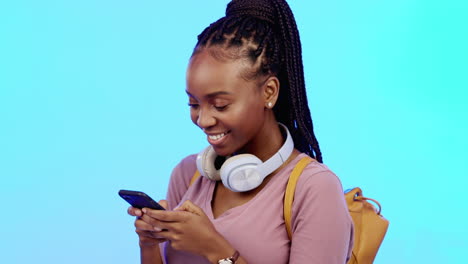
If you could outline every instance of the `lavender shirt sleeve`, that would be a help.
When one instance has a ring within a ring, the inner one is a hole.
[[[296,188],[295,197],[292,210],[292,229],[293,233],[292,237],[290,253],[290,264],[305,263],[311,263],[344,264],[350,256],[353,244],[353,222],[348,212],[346,203],[344,197],[341,183],[335,174],[328,170],[315,173],[311,175],[306,169],[300,178]]]

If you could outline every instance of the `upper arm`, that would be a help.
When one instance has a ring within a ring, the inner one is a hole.
[[[353,224],[345,202],[341,184],[337,176],[327,169],[313,174],[308,174],[306,169],[300,178],[296,188],[295,197],[292,210],[292,231],[293,233],[291,242],[290,263],[317,263],[342,264],[346,262],[352,248]]]

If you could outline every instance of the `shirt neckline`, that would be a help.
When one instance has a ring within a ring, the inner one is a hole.
[[[282,177],[273,177],[252,199],[243,204],[229,209],[224,212],[216,218],[214,218],[212,203],[214,194],[214,190],[216,185],[216,181],[209,181],[208,195],[205,201],[205,208],[209,208],[207,216],[213,221],[218,221],[235,212],[243,209],[248,206],[260,197],[268,189],[272,186],[274,182]],[[291,162],[279,170],[275,175],[280,175],[286,170],[290,169],[291,166],[294,167],[300,159],[304,157],[305,153],[299,153]]]

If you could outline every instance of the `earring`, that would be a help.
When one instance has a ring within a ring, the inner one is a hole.
[[[272,102],[268,102],[267,106],[269,107],[267,108],[272,108],[273,107],[273,103]]]

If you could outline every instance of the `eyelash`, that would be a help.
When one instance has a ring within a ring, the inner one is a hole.
[[[222,111],[227,110],[225,109],[229,106],[227,105],[223,105],[225,106],[213,106],[217,109],[215,110]]]
[[[228,105],[218,106],[213,105],[214,108],[218,111],[223,111],[227,109]],[[199,106],[199,104],[188,103],[188,106],[193,109],[197,109]]]

